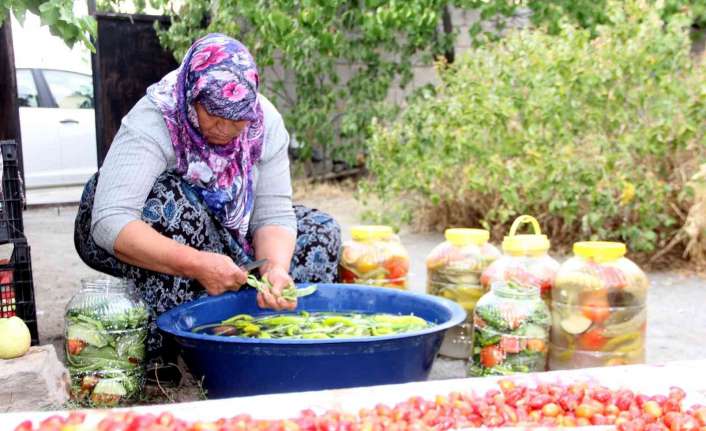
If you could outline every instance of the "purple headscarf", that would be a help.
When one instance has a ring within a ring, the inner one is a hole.
[[[147,96],[161,111],[169,131],[176,156],[176,172],[200,192],[209,209],[244,247],[253,201],[252,166],[260,160],[264,138],[263,112],[258,99],[259,78],[256,63],[246,47],[236,40],[221,34],[209,34],[192,44],[179,68],[166,75],[162,80],[147,89]],[[210,145],[200,132],[195,106],[199,101],[209,114],[233,120],[248,120],[248,125],[239,136],[226,145]]]

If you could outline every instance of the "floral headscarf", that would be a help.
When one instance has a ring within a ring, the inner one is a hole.
[[[259,78],[256,63],[246,47],[236,40],[221,34],[210,34],[195,42],[188,51],[180,67],[166,75],[162,80],[147,89],[147,96],[161,111],[169,131],[176,156],[176,172],[200,192],[209,209],[244,247],[253,201],[252,166],[260,160],[264,138],[263,112],[258,99]],[[199,130],[198,119],[195,108],[195,102],[200,102],[209,114],[233,120],[248,120],[248,125],[239,136],[226,145],[210,145]]]

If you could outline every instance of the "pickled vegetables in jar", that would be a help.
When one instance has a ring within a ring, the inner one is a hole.
[[[645,358],[646,299],[649,282],[644,272],[634,263],[625,257],[626,247],[623,243],[590,241],[573,244],[574,256],[562,265],[557,275],[552,296],[552,330],[549,367],[554,370],[643,363]]]
[[[480,229],[446,229],[445,234],[445,241],[435,247],[426,259],[427,273],[427,293],[453,300],[463,307],[468,313],[468,320],[462,324],[448,330],[439,353],[444,356],[461,359],[466,359],[470,356],[471,346],[472,314],[476,303],[484,293],[483,288],[480,283],[480,277],[484,269],[500,256],[498,249],[488,242],[489,238],[489,231]]]
[[[85,406],[111,407],[136,401],[141,397],[145,374],[144,365],[149,312],[146,305],[139,296],[131,281],[102,276],[97,278],[81,280],[82,288],[67,304],[65,317],[66,363],[71,379],[70,393],[73,400]]]
[[[477,303],[473,317],[472,354],[467,375],[476,377],[492,375],[509,375],[513,374],[544,371],[546,364],[551,320],[548,307],[541,298],[539,289],[534,286],[523,286],[513,282],[495,281],[489,291]]]
[[[407,289],[409,265],[409,255],[390,226],[353,226],[351,230],[352,240],[343,243],[339,267],[339,276],[342,283],[371,285],[375,286]]]
[[[481,277],[481,283],[487,292],[493,282],[498,281],[512,282],[518,285],[538,288],[542,298],[548,307],[555,275],[560,266],[558,262],[548,254],[550,247],[550,242],[546,235],[542,234],[539,224],[535,218],[527,215],[523,215],[517,218],[512,225],[508,236],[504,238],[502,245],[503,256],[491,264],[483,273]],[[530,223],[534,229],[534,234],[517,234],[520,225]]]

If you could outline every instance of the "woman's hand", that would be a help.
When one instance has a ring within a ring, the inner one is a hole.
[[[198,269],[195,277],[205,289],[209,295],[219,295],[227,291],[236,291],[247,282],[247,273],[237,266],[230,257],[216,253],[206,252],[200,252]]]
[[[270,308],[276,310],[295,310],[297,303],[296,301],[288,301],[282,298],[282,290],[294,283],[286,270],[279,266],[264,266],[263,271],[262,278],[267,280],[272,286],[269,292],[258,293],[257,298],[258,306],[262,308]]]

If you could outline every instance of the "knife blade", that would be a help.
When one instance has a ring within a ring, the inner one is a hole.
[[[242,268],[244,271],[249,272],[253,271],[255,269],[259,268],[268,262],[268,260],[266,259],[260,259],[243,266]]]

